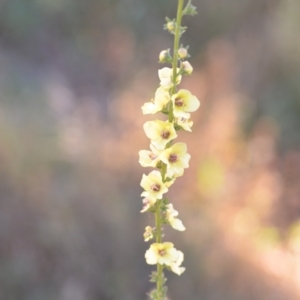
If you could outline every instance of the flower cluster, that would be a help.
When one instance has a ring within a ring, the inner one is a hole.
[[[178,213],[165,195],[176,179],[184,174],[184,170],[189,167],[190,155],[187,151],[187,144],[180,142],[174,142],[180,130],[191,131],[193,123],[190,118],[192,113],[199,108],[200,102],[190,91],[178,88],[183,76],[192,74],[193,68],[187,60],[189,56],[187,47],[179,46],[179,38],[186,28],[181,26],[181,16],[186,15],[194,15],[196,11],[189,1],[183,10],[183,0],[179,0],[177,20],[172,20],[168,18],[164,28],[175,36],[174,50],[172,56],[169,49],[161,51],[159,58],[159,63],[170,63],[172,67],[163,67],[158,72],[160,83],[151,101],[145,103],[142,107],[143,115],[161,113],[165,118],[146,122],[143,127],[146,135],[150,141],[150,150],[139,150],[139,161],[142,167],[148,167],[155,168],[147,175],[143,174],[141,182],[143,202],[142,213],[149,212],[155,214],[155,227],[147,226],[144,233],[145,242],[155,239],[145,254],[146,262],[151,265],[157,265],[157,271],[151,280],[157,283],[157,289],[150,299],[164,299],[164,290],[162,286],[164,282],[163,269],[168,269],[179,275],[183,273],[185,268],[181,266],[184,259],[184,254],[175,248],[172,242],[162,242],[162,225],[170,225],[174,230],[184,231],[185,227],[178,217]]]
[[[174,81],[172,69],[166,67],[158,71],[160,81],[160,85],[155,93],[154,99],[149,102],[145,103],[142,107],[143,114],[153,114],[161,112],[169,115],[171,111],[172,118],[164,121],[160,120],[148,121],[144,124],[144,130],[146,135],[150,140],[150,150],[139,150],[139,162],[144,167],[150,167],[159,169],[151,171],[148,175],[144,174],[141,181],[141,185],[144,190],[142,193],[144,206],[141,212],[155,212],[157,201],[161,201],[165,206],[160,206],[165,223],[169,224],[175,229],[181,231],[186,230],[181,221],[177,218],[178,212],[174,209],[172,204],[167,203],[167,199],[163,195],[168,192],[168,188],[173,184],[176,178],[182,176],[185,169],[189,167],[190,154],[187,153],[187,147],[185,143],[174,143],[174,139],[177,138],[177,131],[182,129],[190,132],[193,123],[190,119],[190,113],[195,111],[199,108],[200,104],[199,100],[187,90],[183,89],[176,91],[175,86],[181,82],[181,74],[184,74],[184,66],[183,62],[176,72],[176,78]],[[146,253],[146,260],[148,264],[161,264],[169,267],[174,272],[180,275],[185,269],[179,266],[183,260],[183,253],[175,249],[172,243],[156,243],[151,245],[149,250]],[[146,242],[155,237],[151,227],[147,226],[144,236]],[[178,54],[184,52],[181,48]],[[177,55],[181,57],[184,55]],[[186,61],[189,66],[191,65]]]

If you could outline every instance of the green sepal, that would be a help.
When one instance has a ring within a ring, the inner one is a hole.
[[[177,131],[182,130],[182,127],[180,126],[176,123],[174,125],[174,129]]]
[[[153,282],[157,282],[158,276],[157,272],[155,271],[153,271],[150,275],[150,280],[148,281]]]
[[[179,32],[180,36],[186,31],[188,27],[186,26],[181,26],[180,29],[180,34]]]
[[[175,19],[171,20],[170,18],[166,17],[166,19],[167,23],[165,24],[164,25],[163,29],[169,31],[170,33],[175,35],[176,31],[176,25],[177,27],[176,21]],[[175,26],[171,29],[168,27],[168,23],[170,26],[170,23],[172,23],[171,25]]]
[[[161,201],[161,210],[162,212],[166,211],[166,207],[169,203],[169,200],[167,198],[163,198]]]
[[[189,0],[189,1],[184,9],[183,8],[182,15],[188,15],[193,16],[197,14],[197,8],[193,5],[191,4],[191,0]]]
[[[170,49],[165,50],[167,51],[167,52],[163,60],[161,62],[160,60],[157,62],[162,63],[171,63],[173,62],[173,58],[170,53]],[[166,29],[168,30],[167,27]]]
[[[162,167],[162,162],[160,161],[156,164],[156,168],[161,169]]]
[[[180,44],[179,49],[181,48],[185,48],[187,51],[189,49],[189,45],[185,46],[182,44]]]
[[[164,182],[169,182],[173,180],[173,178],[167,177]]]
[[[147,212],[154,213],[156,212],[156,210],[154,206],[150,207],[147,211]]]
[[[167,291],[168,289],[166,285],[167,279],[164,274],[163,272],[162,272],[161,281],[162,285],[160,293],[158,290],[154,289],[149,292],[148,295],[151,300],[163,300],[167,299]],[[153,271],[150,276],[150,282],[155,283],[159,280],[158,272],[157,271]],[[161,265],[162,267],[162,271],[166,267],[165,265]]]

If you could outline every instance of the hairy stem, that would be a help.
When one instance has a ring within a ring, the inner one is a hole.
[[[162,241],[162,236],[161,229],[162,231],[161,216],[161,200],[157,200],[156,213],[155,212],[156,230],[156,243],[161,243]],[[160,297],[162,289],[163,283],[162,279],[163,271],[163,267],[158,262],[157,267],[157,284],[156,282],[157,293],[159,296]],[[164,300],[159,298],[158,300]]]
[[[182,15],[184,0],[178,0],[178,6],[177,11],[176,24],[174,42],[173,62],[172,64],[173,72],[172,80],[173,82],[173,86],[171,94],[175,94],[174,93],[176,89],[177,81],[177,73],[178,59],[178,55],[179,43],[181,32],[181,25]]]
[[[157,200],[156,207],[155,217],[156,229],[156,243],[161,243],[162,241],[162,231],[161,212],[161,201],[163,200]],[[163,266],[159,264],[157,264],[157,286],[156,286],[159,297],[161,297],[163,284]],[[167,167],[166,164],[163,164],[161,171],[163,183],[165,181],[166,167]],[[159,298],[158,300],[164,300]]]

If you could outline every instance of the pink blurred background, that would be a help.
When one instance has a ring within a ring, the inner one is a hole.
[[[174,17],[177,1],[163,0],[74,0],[1,0],[0,6],[0,300],[147,300],[146,294],[152,286],[148,281],[152,268],[145,263],[144,254],[149,245],[143,241],[143,227],[154,223],[151,215],[139,214],[142,207],[140,182],[142,174],[149,172],[138,164],[138,151],[149,147],[141,125],[152,117],[142,115],[141,106],[152,98],[158,85],[158,55],[161,50],[172,47],[172,36],[162,30],[165,16]],[[183,234],[166,229],[166,237],[185,253],[186,272],[180,277],[168,273],[169,298],[173,300],[294,300],[300,297],[300,63],[299,48],[300,2],[296,0],[200,0],[193,0],[199,14],[183,21],[189,27],[181,42],[189,45],[194,74],[184,78],[181,86],[188,89],[200,99],[201,107],[193,116],[193,133],[181,133],[178,140],[187,142],[192,165],[170,190],[170,197],[187,229]]]

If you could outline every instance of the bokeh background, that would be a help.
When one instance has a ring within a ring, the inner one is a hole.
[[[175,0],[0,0],[0,299],[11,300],[144,300],[152,285],[147,281],[152,268],[145,263],[144,254],[149,245],[143,241],[144,226],[154,223],[151,215],[141,214],[140,181],[142,174],[148,172],[138,164],[138,150],[147,149],[149,144],[141,125],[150,118],[142,115],[140,107],[152,98],[159,81],[157,75],[159,51],[172,47],[172,36],[162,30],[165,16],[174,17],[177,4]],[[187,142],[192,157],[191,166],[170,190],[170,197],[187,228],[183,234],[166,229],[167,239],[173,241],[176,247],[184,252],[186,271],[181,277],[168,273],[169,296],[170,300],[292,300],[300,298],[300,2],[296,0],[193,0],[199,11],[197,16],[183,20],[189,28],[181,42],[190,45],[191,62],[194,67],[193,76],[184,78],[181,86],[189,89],[201,100],[201,107],[193,116],[193,133],[181,133],[179,140]]]

